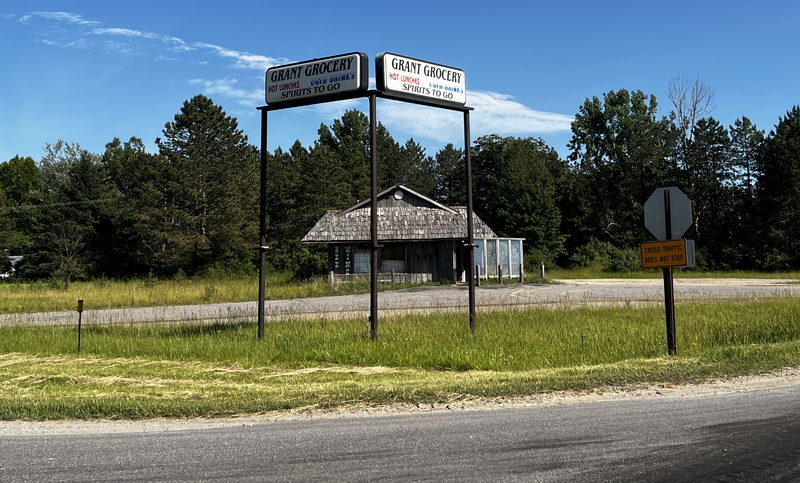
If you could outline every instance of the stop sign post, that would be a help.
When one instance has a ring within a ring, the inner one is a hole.
[[[657,188],[644,204],[644,219],[645,227],[660,241],[678,240],[692,224],[692,203],[681,190],[676,187]],[[672,266],[662,268],[664,281],[666,322],[668,353],[673,356],[677,351],[675,319],[673,274]]]

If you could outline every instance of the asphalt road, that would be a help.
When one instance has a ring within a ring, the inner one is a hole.
[[[261,423],[202,430],[111,434],[81,434],[0,436],[0,480],[9,481],[377,481],[800,481],[800,385],[711,396],[651,398],[486,410],[462,411]]]
[[[663,282],[659,279],[641,280],[567,280],[554,284],[524,284],[483,286],[476,289],[477,310],[518,307],[640,303],[661,303],[664,296]],[[255,320],[258,303],[252,302],[105,310],[91,310],[92,301],[87,300],[83,320],[86,324],[131,323],[182,321],[224,321],[233,322]],[[740,279],[675,279],[675,301],[769,298],[787,296],[800,297],[800,283],[794,280]],[[383,315],[394,313],[444,311],[466,311],[468,301],[467,286],[427,286],[401,290],[380,292],[378,297],[379,309]],[[283,300],[267,300],[265,313],[268,320],[317,317],[366,317],[369,313],[369,294]],[[76,312],[52,312],[44,313],[0,315],[0,325],[77,325]]]

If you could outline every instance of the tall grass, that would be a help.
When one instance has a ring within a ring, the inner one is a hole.
[[[480,313],[477,333],[470,334],[463,314],[412,315],[381,319],[378,342],[370,341],[367,324],[362,320],[305,320],[268,324],[264,341],[256,340],[254,324],[88,326],[83,331],[83,353],[102,357],[135,357],[189,361],[196,360],[251,366],[277,366],[293,368],[340,365],[347,366],[380,366],[462,371],[467,370],[513,371],[616,362],[630,359],[659,357],[666,352],[663,309],[656,307],[631,308],[608,307],[604,308],[569,308]],[[693,356],[715,348],[752,344],[767,344],[800,340],[800,298],[718,304],[683,304],[678,307],[677,326],[679,353],[684,356]],[[22,352],[47,356],[73,353],[76,339],[74,328],[42,328],[0,327],[0,352]]]
[[[0,313],[18,313],[74,310],[77,299],[86,300],[86,306],[95,309],[141,307],[251,301],[257,299],[258,281],[256,276],[216,277],[179,277],[171,279],[144,278],[123,281],[109,280],[82,281],[71,283],[68,289],[59,288],[45,282],[21,283],[0,283]],[[355,282],[330,285],[324,277],[301,282],[292,281],[289,274],[271,272],[266,279],[266,299],[282,299],[362,293],[369,290],[368,284]]]
[[[678,357],[666,356],[663,313],[659,308],[588,308],[479,313],[478,333],[470,334],[465,316],[456,314],[418,315],[381,319],[379,342],[371,342],[365,321],[343,320],[290,321],[268,325],[265,340],[258,342],[254,324],[89,326],[83,334],[83,352],[77,355],[75,328],[0,327],[0,419],[103,418],[140,418],[186,416],[215,416],[276,410],[406,402],[455,402],[478,397],[512,396],[564,389],[582,390],[617,384],[692,381],[714,376],[743,374],[800,365],[800,298],[720,304],[680,304],[677,311]]]

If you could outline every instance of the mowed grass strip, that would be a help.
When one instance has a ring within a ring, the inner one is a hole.
[[[647,383],[678,383],[715,377],[753,373],[800,365],[800,299],[789,298],[719,304],[686,304],[677,306],[679,356],[666,357],[663,311],[656,307],[635,308],[613,307],[479,313],[477,334],[469,333],[465,315],[449,314],[387,318],[381,320],[379,342],[370,341],[366,321],[292,321],[267,325],[266,340],[257,341],[254,325],[89,326],[83,334],[83,354],[75,354],[76,331],[72,328],[1,328],[0,336],[0,419],[106,418],[132,418],[218,416],[269,411],[408,403],[454,403],[465,399],[517,396],[557,390],[584,390],[611,385]]]

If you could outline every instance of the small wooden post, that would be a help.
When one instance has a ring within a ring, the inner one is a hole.
[[[524,283],[524,265],[521,263],[520,262],[519,269],[519,279],[520,283]]]
[[[540,265],[541,271],[541,278],[544,279],[545,277],[545,266],[544,262],[541,262],[541,267]]]
[[[81,349],[81,343],[82,321],[82,316],[84,301],[81,299],[77,301],[78,323],[77,351],[80,353]]]
[[[502,284],[503,282],[503,278],[502,265],[500,264],[498,264],[498,275],[499,283]]]
[[[476,283],[474,284],[478,287],[480,287],[480,265],[476,265],[475,270],[476,277],[475,280]]]

